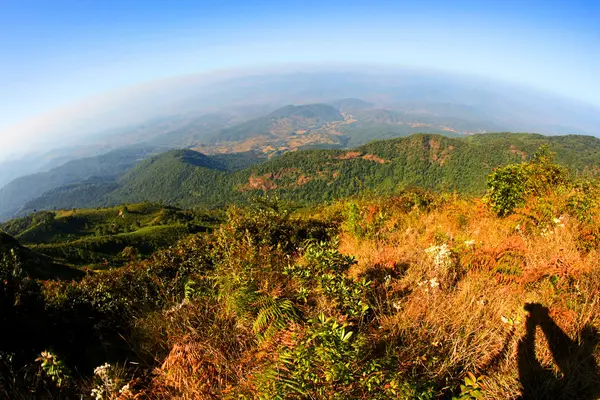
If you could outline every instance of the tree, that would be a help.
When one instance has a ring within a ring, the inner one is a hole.
[[[567,185],[570,181],[569,171],[565,168],[554,163],[554,153],[550,152],[547,145],[543,145],[538,150],[531,161],[519,164],[511,164],[497,168],[488,176],[487,181],[488,190],[486,195],[486,199],[496,213],[500,216],[510,215],[515,209],[524,205],[527,198],[531,196],[540,196],[562,185]]]

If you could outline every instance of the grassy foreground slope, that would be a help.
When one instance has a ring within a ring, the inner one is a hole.
[[[597,183],[575,179],[541,152],[531,162],[498,169],[489,179],[490,190],[485,198],[412,190],[385,197],[364,197],[342,200],[293,214],[283,203],[266,199],[246,208],[230,207],[226,221],[215,231],[190,236],[170,248],[158,251],[149,259],[90,274],[75,282],[44,282],[14,274],[16,263],[2,262],[3,286],[0,315],[9,330],[4,330],[0,350],[12,357],[0,359],[0,387],[9,397],[66,398],[92,395],[99,398],[292,399],[594,399],[599,397],[600,287],[600,190]]]
[[[79,278],[85,275],[79,270],[58,262],[49,257],[34,251],[24,246],[17,240],[13,237],[1,231],[0,232],[0,261],[3,263],[10,263],[18,261],[18,268],[13,272],[17,274],[25,274],[31,278],[40,279],[65,279],[69,280]]]

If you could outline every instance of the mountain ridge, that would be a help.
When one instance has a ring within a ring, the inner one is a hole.
[[[454,138],[432,134],[418,134],[407,137],[373,142],[351,149],[326,149],[289,152],[237,170],[226,170],[218,163],[211,162],[209,157],[190,150],[178,150],[151,157],[135,166],[92,199],[76,200],[78,185],[60,188],[27,204],[24,210],[61,208],[66,199],[76,197],[68,206],[93,207],[148,200],[163,202],[182,207],[215,207],[244,202],[255,193],[270,192],[285,199],[309,204],[353,195],[369,190],[385,194],[409,187],[420,187],[433,190],[452,191],[468,194],[481,194],[485,189],[485,177],[497,166],[528,160],[541,145],[548,144],[557,154],[557,160],[578,173],[595,173],[600,166],[600,139],[584,136],[563,136],[547,137],[535,134],[496,133]]]

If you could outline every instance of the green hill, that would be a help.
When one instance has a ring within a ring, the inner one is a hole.
[[[16,258],[20,266],[28,277],[39,279],[74,279],[84,276],[83,272],[74,268],[58,263],[46,256],[21,245],[21,243],[13,237],[5,233],[0,230],[0,262],[5,262],[6,258]]]
[[[544,143],[557,153],[557,161],[580,173],[593,173],[600,165],[600,139],[584,136],[563,136],[547,137],[543,135],[499,133],[478,135],[462,138],[451,138],[439,135],[419,134],[404,138],[373,142],[350,150],[310,150],[291,152],[242,169],[229,170],[216,160],[190,150],[170,151],[141,162],[111,185],[93,187],[99,191],[91,198],[78,196],[86,190],[91,190],[89,184],[69,186],[52,191],[26,205],[25,210],[73,207],[94,207],[141,201],[159,201],[181,207],[216,207],[231,203],[242,203],[249,197],[267,191],[285,199],[308,204],[357,194],[366,191],[388,194],[407,187],[420,187],[440,191],[456,191],[468,194],[481,194],[485,188],[485,177],[497,166],[526,160]]]
[[[100,156],[72,161],[48,172],[21,177],[0,190],[0,221],[41,209],[54,209],[54,205],[50,207],[45,206],[47,198],[52,198],[51,204],[56,204],[56,208],[68,209],[90,204],[101,205],[107,203],[97,200],[104,197],[108,193],[120,188],[118,181],[131,167],[157,150],[153,147],[147,146],[117,150]],[[247,152],[232,154],[221,154],[208,157],[200,153],[174,150],[174,155],[178,153],[184,163],[193,166],[204,166],[208,168],[225,171],[234,171],[242,169],[262,161],[263,157],[259,154],[254,152]],[[158,170],[165,165],[152,167]],[[143,165],[150,166],[153,161]],[[140,201],[149,199],[140,198]],[[169,161],[163,159],[162,163]],[[158,171],[158,176],[163,173]],[[123,203],[118,201],[114,204]]]
[[[229,173],[223,170],[223,166],[200,153],[189,150],[174,150],[144,161],[127,173],[118,181],[119,187],[104,197],[105,204],[115,204],[140,201],[160,201],[181,206],[190,206],[194,204],[214,205],[220,202],[221,189],[228,179]]]
[[[145,202],[114,207],[93,209],[79,209],[37,212],[2,224],[0,228],[37,252],[69,264],[82,265],[118,265],[128,261],[133,257],[143,257],[148,256],[158,249],[170,246],[189,233],[209,230],[219,222],[215,217],[205,213],[180,210],[176,208]]]
[[[40,196],[46,192],[55,188],[97,177],[108,177],[121,174],[129,169],[140,160],[157,151],[156,147],[150,146],[134,146],[112,151],[99,156],[74,160],[49,171],[26,176],[15,179],[0,189],[0,221],[13,217],[18,210],[27,202]]]

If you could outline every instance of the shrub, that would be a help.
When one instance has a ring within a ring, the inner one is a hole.
[[[351,327],[321,313],[317,317],[306,322],[307,329],[296,332],[291,340],[291,344],[280,349],[277,363],[262,373],[259,388],[263,398],[300,399],[307,398],[320,399],[379,398],[407,398],[399,395],[406,394],[407,386],[400,384],[392,369],[394,360],[372,357],[367,338],[354,332]]]
[[[569,183],[569,172],[563,167],[553,163],[554,155],[550,153],[547,147],[542,146],[530,162],[519,164],[512,164],[495,169],[487,178],[488,189],[486,198],[494,212],[500,216],[510,215],[515,209],[524,205],[527,198],[531,196],[541,196],[558,187]]]

